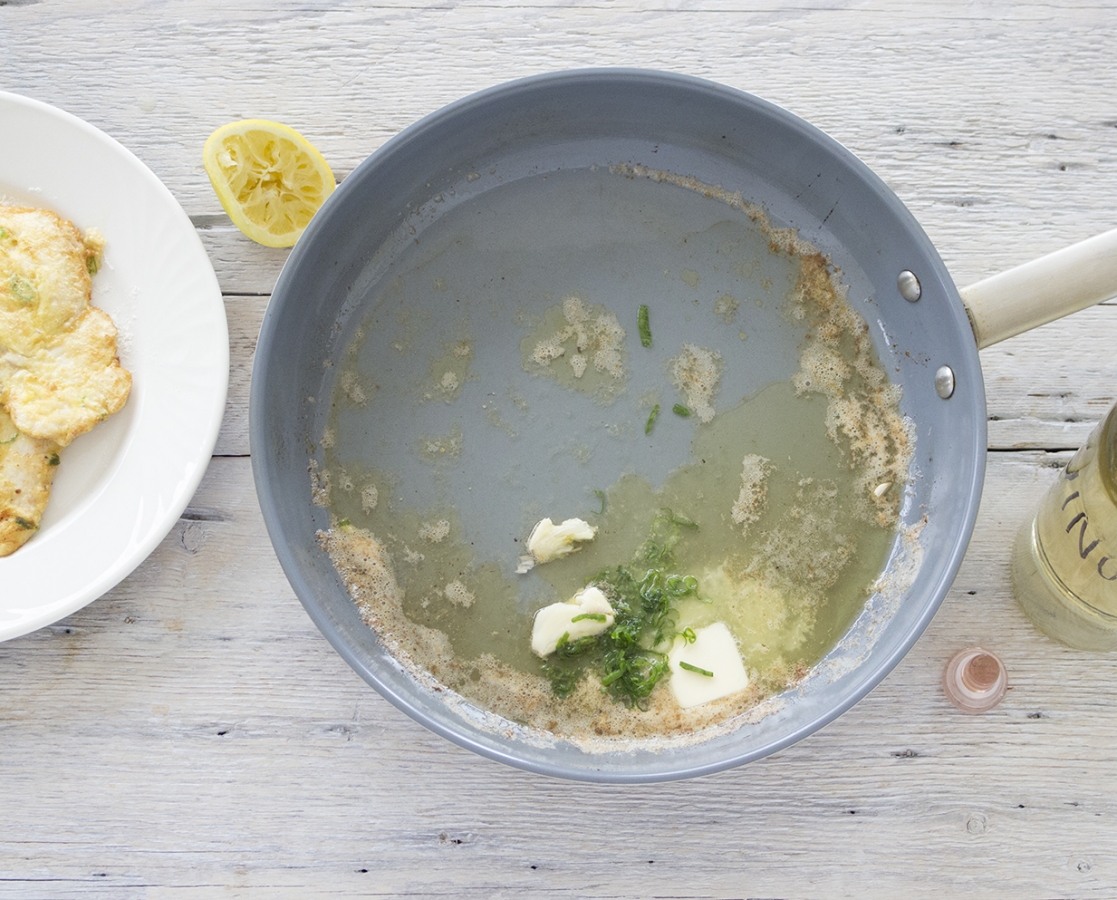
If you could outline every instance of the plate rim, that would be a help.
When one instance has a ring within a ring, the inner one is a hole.
[[[186,270],[191,271],[195,309],[209,309],[213,320],[204,326],[213,330],[207,351],[214,358],[205,383],[180,387],[195,398],[198,443],[194,452],[184,451],[176,462],[172,488],[159,484],[154,495],[161,503],[144,528],[133,521],[112,523],[135,531],[122,552],[105,562],[98,560],[80,567],[87,583],[85,587],[40,597],[16,609],[13,619],[0,622],[0,642],[16,638],[57,622],[107,593],[135,570],[170,532],[191,500],[207,470],[223,423],[228,391],[230,351],[227,316],[220,285],[207,252],[185,210],[164,183],[133,152],[98,127],[56,106],[15,92],[0,90],[0,109],[9,108],[59,123],[78,140],[97,144],[120,161],[128,179],[143,187],[146,196],[156,201],[153,207],[185,252],[180,251]],[[121,485],[121,461],[127,458],[136,433],[143,433],[139,418],[106,467],[102,482],[79,502],[84,506],[74,514],[78,519],[94,514],[100,496]],[[18,553],[0,560],[0,573],[6,560],[19,559]],[[141,488],[135,492],[140,499],[151,492]],[[45,200],[44,206],[50,208],[58,204]]]

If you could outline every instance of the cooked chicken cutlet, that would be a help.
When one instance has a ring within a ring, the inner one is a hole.
[[[0,557],[11,554],[36,533],[49,496],[54,474],[60,461],[58,445],[48,440],[30,437],[19,432],[6,414],[0,409]]]
[[[46,210],[0,205],[0,557],[11,554],[37,531],[59,461],[59,450],[125,405],[132,381],[117,359],[116,329],[108,315],[91,305],[91,276],[96,270],[103,241],[94,231],[84,237],[71,223]]]
[[[0,206],[0,403],[21,433],[65,446],[123,407],[130,391],[131,375],[118,364],[115,326],[104,312],[90,305],[92,275],[102,246],[98,235],[85,237],[69,222],[46,210]]]

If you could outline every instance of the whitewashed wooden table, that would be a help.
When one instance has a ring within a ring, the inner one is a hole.
[[[1105,0],[1003,3],[642,0],[381,0],[376,4],[277,0],[0,0],[0,87],[59,106],[104,129],[147,163],[181,202],[203,238],[224,291],[232,342],[231,391],[215,458],[186,513],[148,561],[108,595],[56,625],[0,645],[0,897],[435,897],[893,898],[898,897],[1115,898],[1117,889],[1117,657],[1068,650],[1037,634],[1014,603],[1007,574],[1010,540],[1060,466],[1117,396],[1117,303],[1103,305],[983,351],[990,417],[989,474],[975,536],[955,585],[924,637],[879,688],[837,721],[798,745],[746,767],[684,783],[643,787],[582,786],[525,774],[475,756],[425,731],[370,690],[319,635],[285,581],[264,530],[250,474],[247,405],[255,335],[285,254],[252,244],[229,224],[200,164],[203,140],[220,123],[247,116],[283,120],[314,140],[341,177],[398,130],[456,97],[518,76],[584,65],[639,65],[708,77],[771,99],[820,126],[871,165],[915,212],[961,286],[1117,224],[1117,4]],[[938,686],[943,665],[953,651],[977,642],[1000,653],[1012,688],[999,708],[974,718],[953,711]]]

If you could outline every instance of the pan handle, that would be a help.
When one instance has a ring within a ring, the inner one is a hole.
[[[979,349],[1098,303],[1117,294],[1117,228],[965,287],[960,291]]]

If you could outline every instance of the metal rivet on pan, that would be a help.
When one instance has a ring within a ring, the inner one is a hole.
[[[908,301],[913,303],[918,301],[921,296],[921,286],[918,279],[912,271],[908,270],[903,270],[898,277],[898,288],[902,297]]]
[[[955,377],[951,368],[944,365],[937,370],[935,377],[935,390],[942,399],[949,399],[953,394],[955,387]]]

